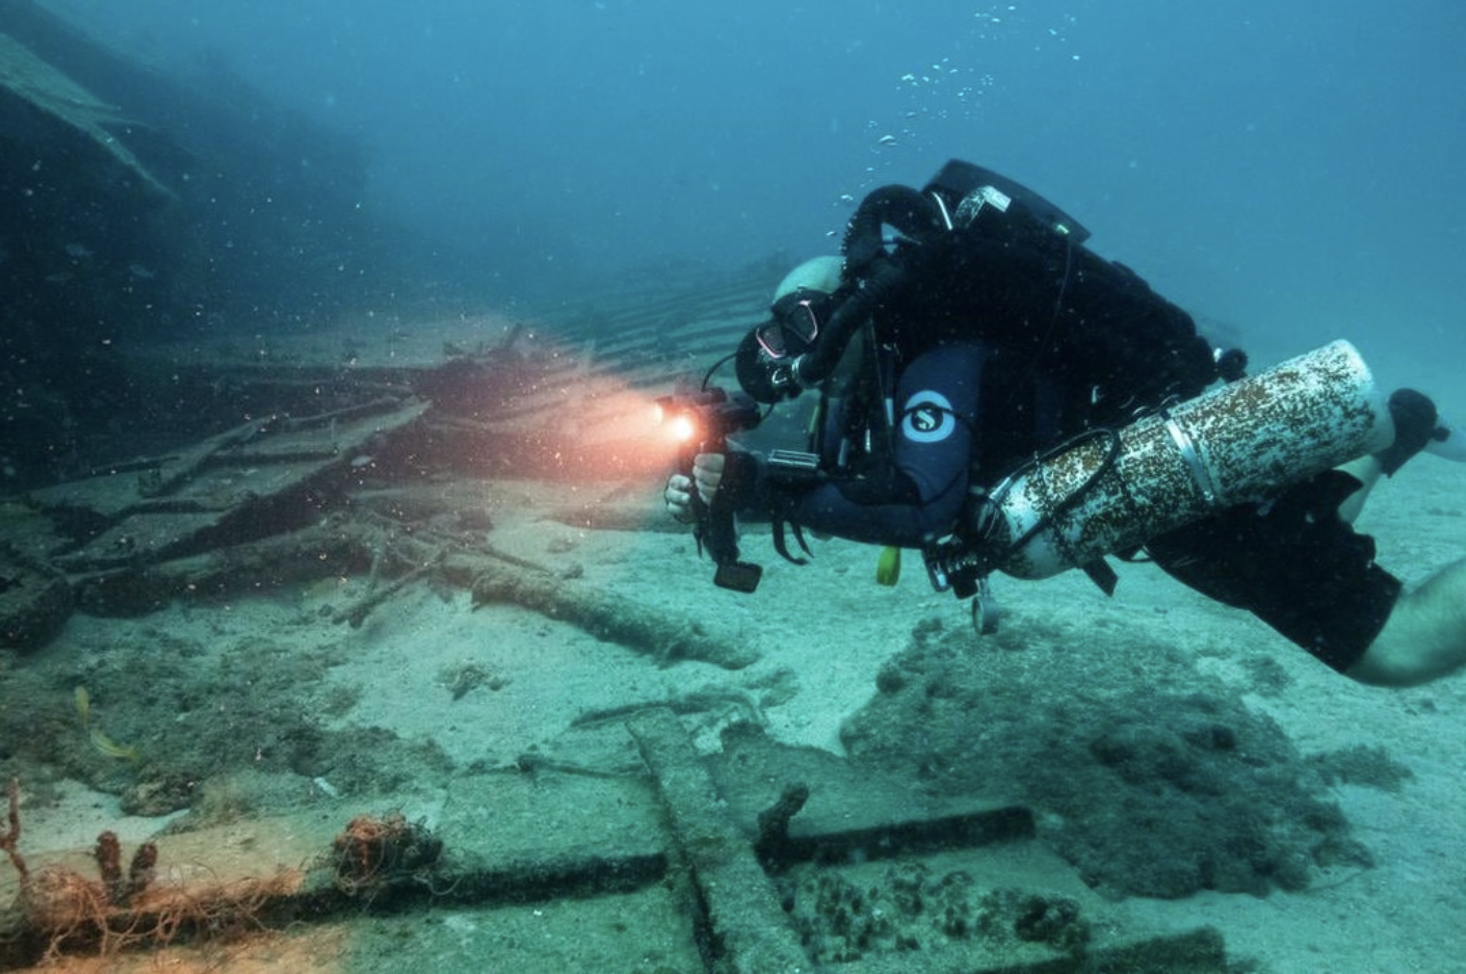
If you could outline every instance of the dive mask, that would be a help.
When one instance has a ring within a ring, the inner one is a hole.
[[[827,320],[833,303],[832,295],[801,287],[775,301],[772,306],[772,318],[754,331],[755,338],[763,354],[773,361],[806,352],[819,335],[822,321]]]

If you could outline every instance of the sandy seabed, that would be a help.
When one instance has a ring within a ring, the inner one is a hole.
[[[509,482],[483,486],[495,546],[648,608],[702,619],[711,635],[755,650],[759,661],[735,672],[704,662],[658,660],[518,606],[473,607],[462,590],[413,587],[353,630],[328,617],[363,581],[344,579],[226,604],[181,604],[136,620],[74,617],[56,643],[33,655],[6,660],[0,680],[54,697],[55,721],[35,732],[57,736],[56,752],[85,751],[85,739],[68,715],[74,684],[87,682],[96,705],[92,719],[118,739],[145,733],[129,709],[188,730],[221,777],[238,779],[254,769],[297,781],[299,795],[332,792],[433,825],[444,813],[456,770],[508,768],[534,752],[573,761],[559,738],[586,715],[677,700],[701,700],[683,718],[701,749],[715,750],[723,727],[753,715],[780,742],[845,754],[842,732],[872,702],[881,670],[935,622],[949,631],[967,627],[966,607],[929,589],[914,557],[895,589],[874,584],[875,551],[840,542],[815,542],[815,563],[802,568],[780,562],[761,532],[745,538],[745,555],[767,566],[761,589],[751,597],[716,590],[686,535],[656,531],[592,530],[547,517],[565,499],[543,484]],[[996,581],[1004,609],[1003,650],[973,639],[971,654],[1023,652],[1025,632],[1036,631],[1086,662],[1085,673],[1143,671],[1155,646],[1164,646],[1208,687],[1219,687],[1276,724],[1304,756],[1368,746],[1409,772],[1395,787],[1335,780],[1330,793],[1375,864],[1319,870],[1306,890],[1259,895],[1203,891],[1180,899],[1122,898],[1114,909],[1139,929],[1184,931],[1208,924],[1222,931],[1231,958],[1256,961],[1263,971],[1373,974],[1466,972],[1466,675],[1403,691],[1362,687],[1336,675],[1246,615],[1209,603],[1146,565],[1124,565],[1117,594],[1108,600],[1078,573],[1042,582]],[[1466,470],[1425,456],[1379,488],[1359,526],[1377,537],[1381,562],[1411,583],[1466,552]],[[126,845],[143,840],[175,817],[125,816],[111,791],[125,790],[130,767],[106,765],[82,785],[79,772],[105,759],[93,755],[62,762],[27,786],[24,847],[28,853],[89,846],[99,830],[114,829]],[[473,953],[393,954],[377,919],[312,933],[311,945],[241,952],[230,969],[402,970],[420,962],[441,970],[488,970]],[[304,711],[321,739],[304,744],[270,733]],[[315,752],[345,742],[380,760],[326,761]],[[619,970],[653,970],[643,946],[629,939]],[[1034,652],[1031,664],[1049,666],[1058,689],[1069,672],[1060,655]],[[563,920],[545,937],[582,937],[573,922]],[[646,518],[657,519],[656,484],[648,486]],[[678,970],[675,951],[665,954],[661,969]],[[466,927],[474,923],[454,913],[441,922]],[[575,970],[572,953],[553,962]]]

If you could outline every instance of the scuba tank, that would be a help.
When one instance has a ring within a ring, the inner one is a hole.
[[[1279,489],[1390,445],[1395,431],[1386,402],[1354,346],[1339,341],[1148,416],[1120,430],[1092,429],[1029,463],[993,487],[975,492],[961,537],[925,552],[934,587],[972,595],[992,570],[1027,579],[1045,578],[1074,567],[1094,567],[1104,555],[1137,547],[1146,540],[1243,501],[1263,499]]]

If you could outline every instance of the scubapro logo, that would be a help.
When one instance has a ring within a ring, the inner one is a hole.
[[[920,443],[931,443],[940,441],[950,436],[956,425],[950,401],[941,394],[928,390],[914,394],[908,401],[902,414],[902,433],[909,440]]]

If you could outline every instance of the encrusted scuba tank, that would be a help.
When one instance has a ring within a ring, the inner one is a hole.
[[[1240,502],[1265,499],[1283,488],[1389,445],[1395,437],[1389,410],[1365,363],[1350,343],[1338,341],[1144,418],[1118,431],[1094,430],[1041,457],[974,499],[963,538],[927,552],[928,569],[937,588],[969,589],[993,570],[1024,578],[1041,578],[1079,567]]]

